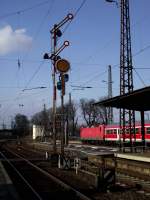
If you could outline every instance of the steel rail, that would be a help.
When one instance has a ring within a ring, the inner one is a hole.
[[[116,178],[118,181],[119,182],[125,183],[123,182],[127,183],[125,182],[129,183],[128,182],[135,184],[141,185],[144,190],[146,187],[149,192],[150,190],[150,181],[149,181],[142,179],[139,178],[134,176],[128,175],[124,173],[120,172],[117,172],[116,174]]]
[[[39,200],[43,200],[42,199],[40,196],[30,184],[24,177],[16,168],[7,158],[1,151],[0,153],[1,155],[13,169],[25,183],[30,189]]]
[[[65,189],[69,191],[73,191],[76,195],[78,197],[82,199],[83,200],[90,200],[92,199],[88,197],[77,190],[71,186],[65,183],[59,179],[49,173],[35,165],[28,160],[26,159],[14,152],[9,149],[6,150],[8,151],[14,155],[25,161],[31,166],[42,173],[44,175],[48,177],[56,183],[60,185]]]

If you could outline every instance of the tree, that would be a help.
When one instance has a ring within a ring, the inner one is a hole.
[[[66,120],[68,124],[68,132],[71,134],[69,135],[75,136],[76,134],[78,121],[77,112],[77,105],[72,101],[68,103],[65,105]]]
[[[14,130],[17,135],[20,136],[24,136],[29,134],[29,121],[27,117],[27,116],[21,114],[17,114],[15,117],[14,121],[14,125],[12,126],[14,126]]]
[[[95,101],[94,99],[86,100],[88,99],[81,99],[80,101],[80,105],[81,111],[83,118],[86,123],[87,126],[89,126],[101,124],[106,124],[107,122],[107,111],[105,107],[100,107],[92,105],[96,102]]]
[[[32,116],[31,120],[32,124],[44,126],[45,130],[49,129],[49,125],[51,120],[50,118],[52,117],[49,117],[53,114],[50,115],[51,111],[52,113],[51,109],[49,110],[47,110],[45,105],[45,103],[42,111],[37,113]]]
[[[43,110],[40,112],[39,112],[32,116],[31,121],[32,124],[39,125],[44,127],[44,136],[50,136],[50,135],[52,132],[52,125],[53,119],[52,114],[53,116],[52,108],[51,108],[47,110],[45,105],[44,103]]]

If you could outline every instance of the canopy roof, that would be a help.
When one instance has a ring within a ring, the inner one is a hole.
[[[148,87],[147,87],[133,91],[134,92],[129,93],[119,96],[118,96],[105,100],[95,103],[94,105],[98,106],[113,107],[118,108],[122,108],[130,110],[141,111],[146,111],[150,110],[150,86]]]

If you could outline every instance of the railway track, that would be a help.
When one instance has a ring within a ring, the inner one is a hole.
[[[33,199],[31,200],[38,199],[42,200],[53,199],[63,199],[61,198],[72,200],[91,200],[91,199],[74,188],[60,180],[53,175],[40,168],[28,160],[26,159],[14,152],[6,151],[5,149],[5,152],[0,152],[0,156],[4,165],[8,172],[20,196],[20,199]]]
[[[142,179],[136,178],[138,177],[133,177],[133,176],[122,173],[118,173],[120,172],[116,173],[116,176],[117,182],[124,183],[128,185],[133,185],[137,186],[137,189],[142,189],[148,192],[150,192],[150,181],[149,181]]]
[[[125,199],[132,200],[145,200],[149,199],[150,195],[149,194],[149,183],[148,183],[143,180],[142,184],[140,184],[142,179],[138,179],[134,177],[130,176],[126,174],[120,173],[116,175],[117,185],[113,188],[109,190],[111,190],[110,194],[106,192],[107,193],[102,193],[98,191],[93,189],[89,190],[85,183],[83,189],[82,186],[79,184],[82,180],[82,176],[77,182],[77,179],[74,183],[74,178],[77,178],[72,176],[74,173],[68,176],[71,173],[68,171],[60,170],[53,168],[51,170],[50,163],[46,161],[45,160],[45,151],[40,151],[40,153],[36,150],[28,148],[23,146],[19,148],[16,148],[16,146],[8,146],[8,150],[12,150],[21,156],[17,158],[13,156],[11,158],[10,154],[9,160],[13,162],[13,160],[17,162],[22,161],[22,157],[26,158],[36,165],[40,168],[41,168],[45,171],[49,172],[55,176],[56,175],[58,179],[60,179],[64,181],[65,180],[65,183],[71,183],[72,187],[79,188],[75,190],[80,191],[81,195],[83,193],[88,195],[80,198],[77,194],[77,198],[73,195],[73,199],[89,199],[92,197],[92,199],[101,200],[106,200],[110,199],[114,200],[118,199],[127,200]],[[57,198],[58,199],[62,198],[63,197],[67,199],[72,199],[72,194],[71,192],[71,197],[67,197],[63,196]],[[131,199],[127,196],[130,195]],[[144,188],[148,188],[145,190],[144,192]],[[31,199],[29,198],[23,198],[26,199]],[[57,174],[61,172],[59,175]],[[53,198],[51,199],[57,199]],[[65,179],[64,178],[66,175]],[[123,194],[123,199],[122,197]],[[35,198],[30,198],[33,199]],[[45,199],[47,198],[42,198]]]
[[[139,176],[139,174],[135,174],[135,172],[133,177],[133,174],[130,172],[131,173],[127,172],[125,173],[121,170],[122,171],[118,170],[116,172],[116,181],[119,182],[131,185],[137,185],[141,186],[141,188],[145,189],[145,190],[150,192],[150,181],[143,178],[146,178],[144,177]],[[27,149],[23,147],[22,146],[22,150],[24,150],[24,151],[23,155],[25,152],[26,156],[32,155],[31,154],[31,150]],[[40,152],[40,156],[41,156],[40,158],[41,160],[44,159],[44,153]],[[39,152],[33,151],[35,157],[36,153],[38,158],[39,156]],[[35,160],[36,162],[36,159]]]

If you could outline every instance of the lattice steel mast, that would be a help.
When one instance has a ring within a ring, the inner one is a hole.
[[[108,98],[112,98],[112,82],[113,84],[112,80],[112,76],[111,65],[109,65],[108,68]],[[113,109],[114,108],[110,107],[108,109],[108,123],[111,124],[113,123]]]
[[[120,0],[121,2],[121,21],[120,50],[120,95],[125,95],[123,94],[129,93],[133,91],[133,72],[132,59],[131,42],[130,23],[129,4],[129,0]],[[123,137],[123,142],[122,144],[124,148],[126,140],[125,136],[126,135],[124,134],[129,132],[130,136],[130,146],[132,151],[132,135],[134,134],[135,137],[135,112],[132,110],[120,109],[120,125]]]

